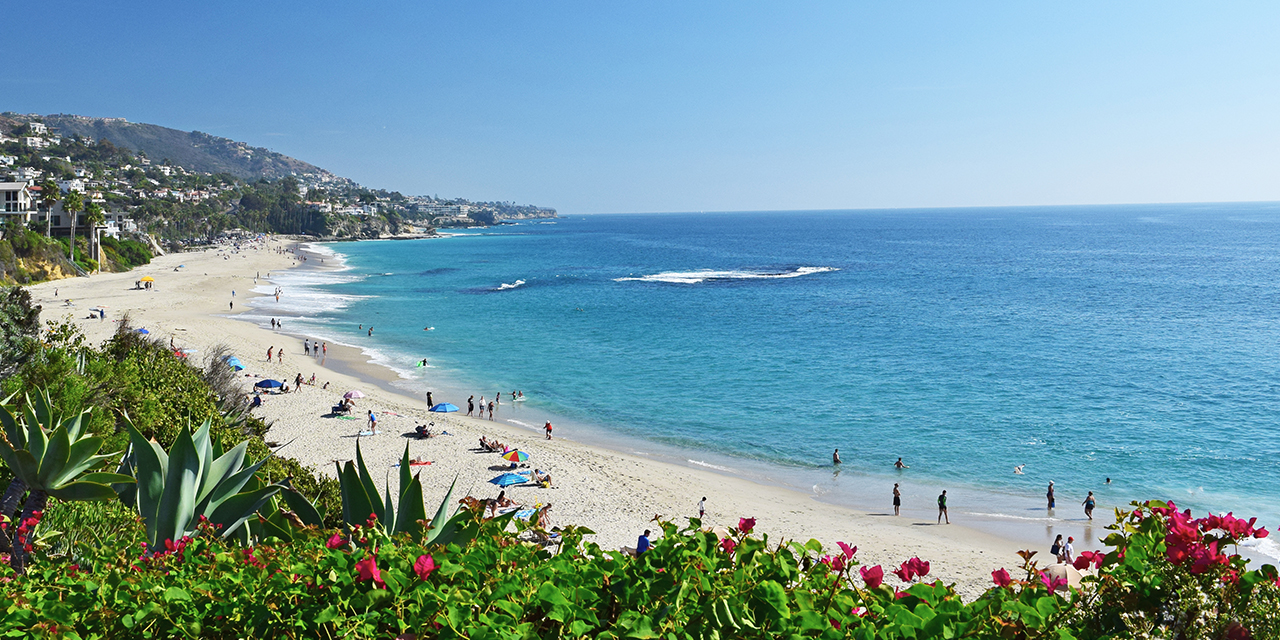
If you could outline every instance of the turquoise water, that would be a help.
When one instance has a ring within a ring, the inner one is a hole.
[[[1280,523],[1280,396],[1276,373],[1280,356],[1280,204],[1189,205],[593,216],[469,231],[447,239],[329,244],[349,268],[336,274],[299,271],[276,275],[302,330],[363,346],[416,385],[465,408],[466,396],[520,389],[531,400],[517,409],[506,402],[498,417],[530,425],[550,414],[602,442],[612,439],[697,463],[748,470],[846,502],[880,500],[888,480],[921,484],[919,504],[930,504],[935,487],[988,496],[971,511],[1033,516],[1049,480],[1055,480],[1060,502],[1075,518],[1085,491],[1097,490],[1103,506],[1165,496],[1190,506],[1263,516],[1269,527]],[[845,479],[833,475],[829,456],[840,448]],[[890,469],[899,455],[912,467],[906,474]],[[412,366],[425,356],[431,368]]]

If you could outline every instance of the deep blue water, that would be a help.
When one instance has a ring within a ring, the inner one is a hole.
[[[340,277],[288,274],[285,295],[306,307],[305,326],[377,350],[425,387],[448,384],[482,395],[521,389],[534,408],[593,428],[597,440],[616,436],[692,452],[689,458],[775,471],[793,484],[857,493],[858,483],[834,484],[829,464],[832,449],[840,448],[846,472],[887,479],[893,459],[904,457],[913,481],[986,490],[1039,505],[1047,480],[1055,480],[1061,504],[1078,504],[1086,490],[1098,490],[1103,506],[1141,498],[1170,497],[1188,505],[1262,515],[1270,526],[1280,523],[1280,386],[1276,381],[1280,351],[1280,204],[1216,204],[1089,207],[593,216],[472,231],[449,239],[331,244],[351,268]],[[433,368],[416,370],[411,363],[425,356]],[[442,398],[465,406],[466,395]],[[373,339],[356,329],[375,325]]]

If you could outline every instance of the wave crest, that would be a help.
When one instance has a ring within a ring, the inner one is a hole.
[[[777,270],[730,270],[718,271],[709,269],[692,271],[675,271],[635,277],[630,277],[615,278],[614,281],[658,282],[680,284],[696,284],[707,281],[750,279],[766,279],[793,278],[818,273],[838,271],[835,267],[817,267],[806,266],[791,269]]]

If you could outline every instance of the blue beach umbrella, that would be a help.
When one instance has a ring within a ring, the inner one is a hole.
[[[440,403],[428,409],[431,412],[439,412],[443,413],[450,412],[455,412],[459,411],[458,407],[450,403]]]
[[[489,482],[502,487],[528,482],[528,478],[515,473],[506,473],[490,480]]]
[[[277,388],[283,386],[281,382],[273,379],[265,379],[255,384],[255,387],[262,388]]]

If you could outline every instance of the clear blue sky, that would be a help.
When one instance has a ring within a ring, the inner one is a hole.
[[[368,185],[418,194],[545,204],[567,213],[1250,200],[1280,200],[1280,3],[1098,2],[634,2],[257,2],[53,2],[26,5],[24,36],[10,45],[2,110],[111,116],[235,138],[303,159]]]

